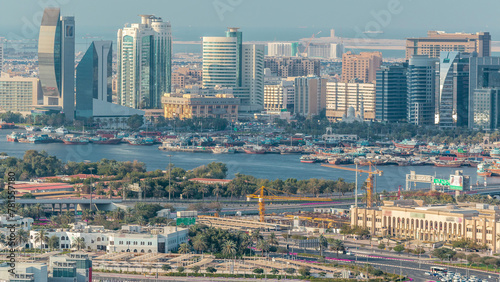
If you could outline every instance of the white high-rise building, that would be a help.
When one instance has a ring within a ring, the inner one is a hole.
[[[164,93],[170,92],[171,80],[172,39],[170,22],[163,22],[162,18],[151,15],[141,15],[141,23],[137,24],[126,25],[123,29],[118,29],[117,44],[118,73],[117,82],[118,101],[121,105],[136,108],[161,108],[161,98]]]
[[[266,84],[264,87],[264,109],[268,112],[274,112],[278,111],[288,110],[292,111],[294,104],[295,92],[294,81],[281,80],[279,84]]]
[[[202,79],[203,87],[214,87],[218,86],[225,87],[238,87],[237,79],[238,63],[238,45],[236,37],[203,37],[203,64]]]
[[[241,99],[240,109],[243,111],[259,111],[263,110],[264,98],[264,57],[265,49],[264,45],[250,44],[243,44],[242,78],[242,87],[249,90],[249,100]]]
[[[342,43],[331,43],[327,44],[311,44],[308,49],[308,57],[314,58],[333,59],[337,59],[342,58],[342,56],[344,52],[344,47]]]
[[[328,82],[326,88],[326,117],[333,121],[342,119],[344,115],[347,115],[349,108],[352,107],[357,115],[364,117],[364,119],[375,119],[375,107],[376,89],[375,84],[369,83],[352,83],[332,82]]]
[[[233,88],[233,95],[240,100],[240,111],[248,112],[259,111],[263,110],[264,90],[264,56],[265,50],[264,45],[252,44],[242,44],[242,33],[236,28],[230,28],[226,33],[226,37],[203,37],[203,87],[213,88],[214,87],[229,87]]]
[[[269,42],[267,46],[268,48],[268,56],[285,57],[289,57],[296,56],[298,51],[298,43],[294,42],[293,43],[281,42]]]
[[[3,67],[3,54],[4,56],[3,38],[0,38],[0,76],[2,75]]]

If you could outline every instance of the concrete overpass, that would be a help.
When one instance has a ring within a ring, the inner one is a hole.
[[[90,199],[16,199],[14,203],[21,205],[23,208],[27,206],[39,204],[43,206],[50,206],[53,212],[58,211],[62,213],[63,210],[68,211],[74,210],[76,212],[80,208],[79,210],[90,209]],[[123,201],[120,199],[92,199],[92,204],[95,210],[103,210],[107,211],[112,210],[116,208],[115,204],[121,203]],[[0,204],[3,204],[5,200],[0,200]]]

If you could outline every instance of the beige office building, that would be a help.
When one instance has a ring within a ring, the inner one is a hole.
[[[15,112],[19,112],[23,114],[30,114],[34,105],[41,104],[43,99],[39,78],[11,77],[4,76],[0,78],[0,113],[10,111]]]
[[[374,83],[354,83],[332,82],[328,82],[326,86],[326,117],[332,122],[341,120],[346,115],[350,107],[354,108],[356,116],[360,116],[367,120],[373,120],[375,117],[375,110],[376,88]]]
[[[500,211],[498,206],[483,204],[436,205],[430,206],[424,206],[423,201],[415,200],[398,200],[396,201],[385,201],[383,206],[372,208],[351,208],[351,225],[368,228],[373,236],[387,236],[417,240],[421,242],[450,242],[465,239],[471,240],[481,245],[485,244],[495,253],[500,247],[500,241],[496,239],[500,232]]]
[[[301,115],[306,117],[311,116],[319,115],[322,110],[326,108],[326,85],[328,81],[327,79],[316,77],[295,77],[294,110],[295,114]]]
[[[264,85],[264,111],[280,111],[289,109],[293,108],[294,102],[295,93],[294,82],[284,80],[278,84]]]
[[[432,58],[439,58],[441,51],[456,51],[468,53],[477,52],[479,57],[487,57],[491,56],[491,36],[489,32],[465,33],[446,33],[443,31],[428,31],[428,36],[419,38],[406,38],[406,60],[408,60],[414,55],[428,55]]]
[[[188,119],[197,117],[202,118],[223,118],[229,121],[237,121],[238,117],[238,108],[240,103],[239,99],[230,94],[218,94],[214,96],[208,96],[189,94],[167,94],[162,97],[162,101],[164,113],[164,118],[170,118]]]
[[[370,83],[375,82],[376,78],[376,71],[379,70],[382,63],[382,52],[360,52],[360,54],[354,54],[350,51],[343,54],[342,59],[342,82],[355,82]]]

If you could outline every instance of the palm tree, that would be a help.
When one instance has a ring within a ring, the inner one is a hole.
[[[256,242],[262,239],[263,239],[263,237],[260,233],[260,229],[257,229],[253,231],[251,235],[252,240]]]
[[[336,239],[332,241],[330,245],[330,249],[333,251],[337,251],[336,252],[338,258],[338,256],[339,251],[344,251],[345,248],[343,242],[341,240],[337,239]]]
[[[178,192],[178,190],[175,184],[174,185],[170,185],[168,189],[167,188],[169,195],[169,201],[171,198],[172,194],[176,194],[174,193]]]
[[[184,254],[186,254],[190,252],[190,248],[188,244],[186,243],[182,243],[181,245],[180,243],[179,250],[178,248],[179,253]]]
[[[202,197],[203,201],[205,199],[205,195],[208,191],[208,187],[205,185],[200,185],[199,189],[198,189],[201,194],[202,192]]]
[[[236,245],[234,241],[230,240],[228,241],[226,241],[222,246],[222,253],[227,256],[232,256],[236,254]]]
[[[271,233],[268,238],[268,243],[271,245],[278,245],[279,243],[276,236],[274,232],[271,232]]]
[[[36,235],[35,236],[35,243],[40,243],[40,252],[42,252],[43,246],[44,243],[48,241],[47,231],[44,229],[40,229]]]
[[[75,246],[78,250],[83,249],[86,247],[84,238],[83,237],[79,237],[75,239],[72,244],[71,247],[75,248]]]
[[[23,244],[29,240],[29,235],[27,231],[21,228],[17,232],[16,238],[16,242],[18,245],[22,245]]]
[[[268,242],[269,241],[264,240],[260,239],[262,240],[259,240],[256,246],[257,248],[261,250],[262,254],[262,256],[264,256],[264,252],[268,252],[270,248],[270,246]]]
[[[193,240],[193,248],[198,251],[201,252],[205,251],[208,247],[208,245],[206,241],[206,237],[203,235],[197,235]]]
[[[218,186],[220,185],[216,185],[212,192],[214,196],[215,194],[216,198],[217,203],[218,201],[219,196],[223,190]]]
[[[319,238],[319,244],[320,252],[320,256],[323,257],[323,253],[324,249],[328,248],[328,240],[322,235],[320,235]]]

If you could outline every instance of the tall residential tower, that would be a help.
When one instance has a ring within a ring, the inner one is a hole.
[[[163,22],[162,18],[151,15],[141,15],[141,23],[137,24],[126,25],[123,29],[118,29],[117,44],[118,73],[117,82],[118,101],[121,105],[136,108],[161,108],[161,98],[164,93],[170,92],[171,86],[172,35],[170,22]]]

